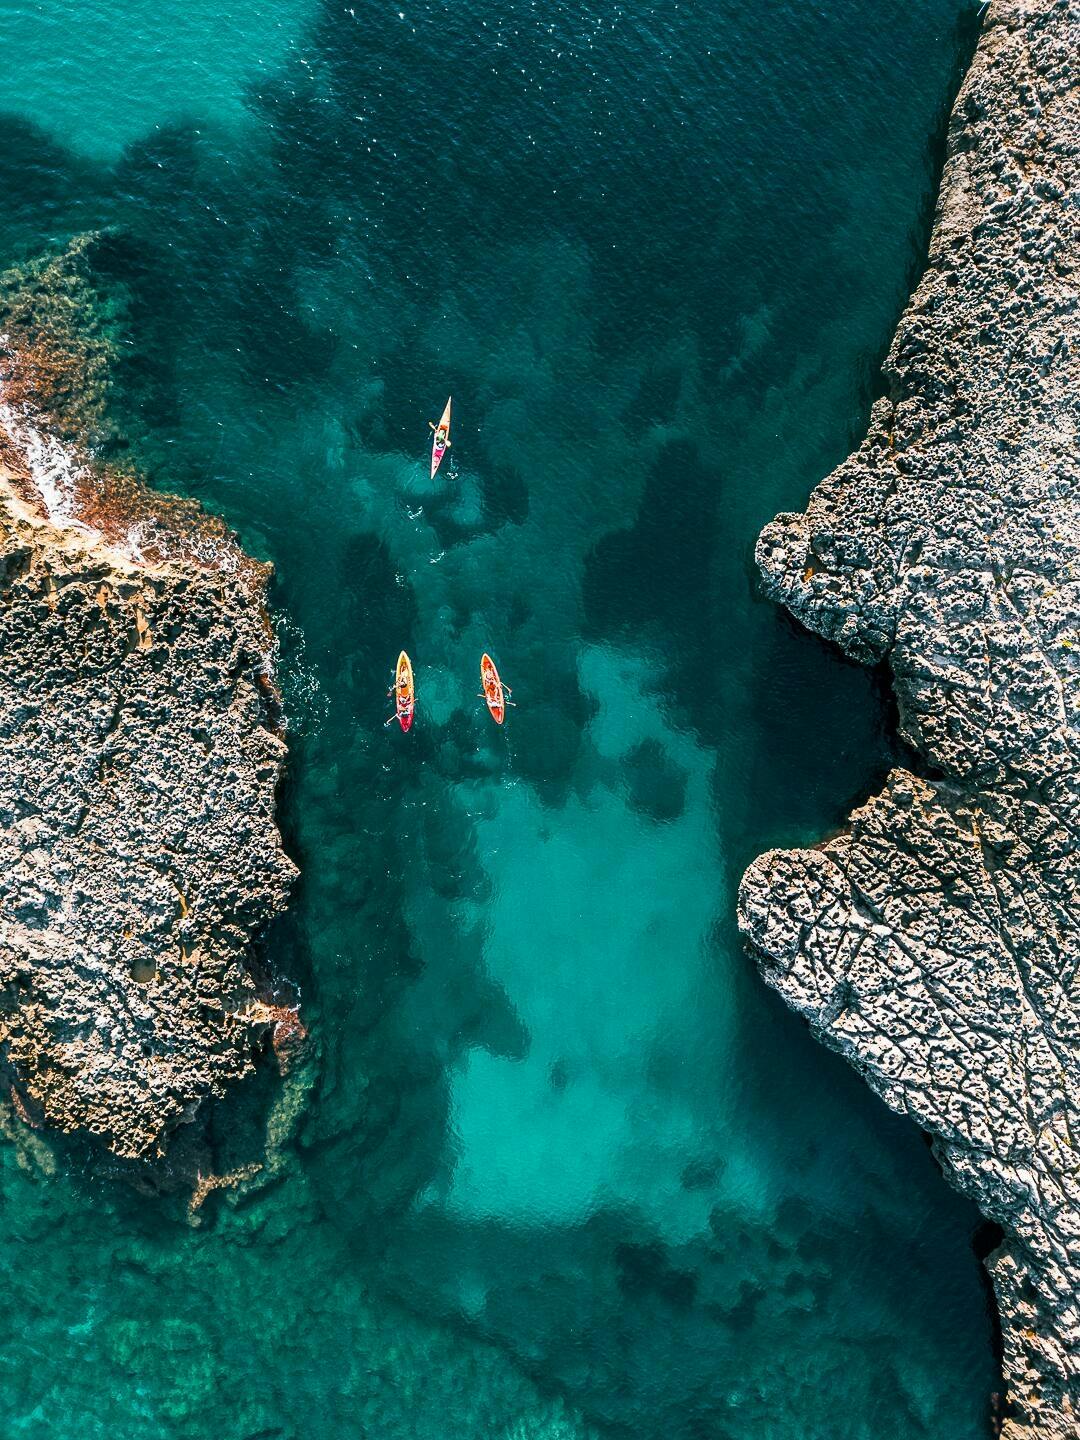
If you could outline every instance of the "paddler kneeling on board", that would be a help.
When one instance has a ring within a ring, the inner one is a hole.
[[[436,444],[444,448],[451,448],[451,443],[448,437],[448,432],[445,426],[437,425],[429,420],[429,427],[434,433],[434,437]]]

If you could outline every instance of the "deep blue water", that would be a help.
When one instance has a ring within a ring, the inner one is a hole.
[[[115,227],[101,266],[129,294],[134,348],[116,376],[115,404],[156,484],[199,496],[277,567],[274,594],[293,732],[281,823],[303,873],[291,913],[267,939],[269,961],[299,980],[320,1059],[280,1180],[248,1199],[214,1198],[193,1230],[178,1201],[134,1195],[71,1154],[48,1176],[3,1148],[0,1409],[7,1433],[35,1437],[361,1437],[365,1440],[617,1440],[977,1440],[995,1375],[972,1208],[947,1190],[923,1143],[781,1009],[739,949],[732,908],[741,869],[764,847],[820,839],[897,758],[879,682],[801,632],[755,592],[752,541],[776,509],[796,506],[861,435],[882,354],[925,249],[944,118],[976,36],[968,0],[770,6],[285,0],[235,4],[0,0],[5,115],[0,160],[0,265],[24,258],[90,227]],[[388,672],[403,645],[415,661],[420,711],[410,736],[382,728]],[[475,700],[477,659],[490,649],[519,704],[498,732]],[[455,394],[454,449],[436,484],[426,478],[426,425]],[[223,1169],[244,1099],[214,1116]]]

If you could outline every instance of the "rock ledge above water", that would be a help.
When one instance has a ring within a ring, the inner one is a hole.
[[[1080,736],[1080,331],[1077,290],[1080,261],[1080,114],[1074,70],[1080,50],[1080,14],[1072,0],[996,0],[955,108],[927,268],[902,318],[886,363],[888,397],[876,403],[863,446],[815,489],[805,514],[779,516],[763,531],[756,554],[768,593],[854,658],[890,665],[903,733],[938,780],[895,771],[882,792],[854,813],[847,833],[815,850],[768,853],[749,867],[739,894],[739,923],[768,983],[899,1112],[909,1114],[929,1133],[946,1175],[1004,1230],[1004,1242],[988,1262],[1003,1324],[1007,1435],[1059,1440],[1080,1435]]]
[[[284,906],[295,869],[283,851],[275,820],[275,793],[285,753],[264,594],[268,570],[245,556],[226,527],[191,504],[153,493],[132,472],[101,462],[76,436],[95,432],[106,410],[108,340],[93,317],[91,259],[99,240],[90,236],[57,257],[0,279],[0,1060],[14,1107],[25,1121],[93,1135],[118,1157],[147,1160],[163,1153],[170,1130],[250,1070],[270,1028],[298,1029],[249,969],[250,942]]]

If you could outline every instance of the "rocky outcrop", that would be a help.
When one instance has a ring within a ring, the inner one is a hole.
[[[248,967],[249,943],[284,905],[293,871],[275,825],[275,792],[285,752],[264,597],[267,569],[247,558],[227,529],[196,506],[153,493],[129,470],[103,461],[76,437],[105,438],[109,352],[117,308],[95,306],[92,237],[54,259],[0,279],[0,1064],[17,1112],[25,1121],[93,1135],[120,1158],[160,1156],[171,1128],[248,1071],[269,1030],[284,1022],[295,1039],[296,1022]]]
[[[875,404],[866,441],[812,495],[805,515],[780,515],[763,531],[756,554],[767,592],[856,659],[890,666],[903,734],[925,762],[925,779],[897,769],[880,794],[852,816],[848,832],[814,850],[768,853],[752,865],[741,884],[738,920],[765,977],[823,1040],[853,1063],[887,1104],[924,1126],[947,1176],[1004,1229],[1004,1242],[989,1262],[1003,1331],[1007,1434],[1058,1438],[1080,1434],[1080,684],[1080,324],[1078,320],[1080,113],[1072,70],[1080,53],[1080,14],[1074,0],[995,0],[951,120],[947,157],[927,268],[899,325],[886,365],[887,397]]]

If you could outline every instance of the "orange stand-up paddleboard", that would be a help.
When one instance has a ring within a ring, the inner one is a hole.
[[[505,696],[504,689],[495,665],[490,656],[486,653],[481,658],[480,667],[484,698],[491,714],[496,723],[502,725],[505,715]]]
[[[403,650],[398,656],[393,693],[395,697],[396,707],[395,715],[391,717],[391,721],[396,718],[403,732],[408,732],[413,722],[415,707],[415,695],[413,673],[410,659]]]

